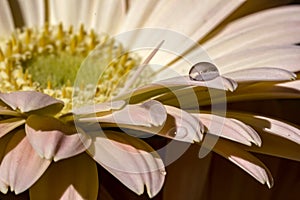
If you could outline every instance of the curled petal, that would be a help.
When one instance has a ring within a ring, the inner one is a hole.
[[[149,127],[154,126],[160,126],[165,122],[167,114],[165,109],[163,105],[159,102],[154,100],[150,100],[142,104],[134,105],[128,105],[121,110],[116,111],[108,115],[96,117],[84,118],[79,119],[79,121],[86,122],[99,122],[108,123],[125,124],[141,126],[145,126]]]
[[[41,157],[48,159],[52,159],[56,161],[74,156],[85,151],[89,146],[91,142],[90,138],[86,135],[74,132],[75,130],[64,124],[60,121],[51,117],[32,115],[28,117],[25,127],[26,134],[31,145]]]
[[[122,100],[116,101],[101,103],[93,105],[89,105],[74,109],[73,113],[77,115],[83,115],[97,113],[107,112],[115,110],[118,110],[124,107],[126,103],[125,101]]]
[[[259,146],[261,146],[261,141],[260,137],[256,131],[242,122],[231,118],[228,118],[210,114],[194,114],[207,128],[208,129],[208,133],[228,139],[234,141],[250,146],[251,146],[251,142]]]
[[[224,76],[228,77],[238,82],[251,81],[277,81],[292,80],[296,78],[296,74],[286,70],[277,68],[250,68],[248,69],[240,70],[224,74]]]
[[[258,131],[263,132],[281,137],[282,137],[298,144],[300,144],[300,129],[287,123],[274,119],[268,117],[258,116],[253,115],[245,113],[236,113],[230,112],[229,115],[234,115],[235,117],[236,118],[241,120],[245,122],[250,125]]]
[[[39,92],[33,91],[16,91],[18,92],[4,93],[0,93],[0,99],[14,110],[19,110],[24,113],[37,110],[51,106],[51,109],[47,111],[50,111],[54,114],[58,112],[63,108],[64,104],[63,102],[47,95]]]
[[[25,123],[25,119],[19,118],[8,118],[10,119],[1,120],[0,123],[0,138],[2,137],[11,131],[24,124]]]
[[[164,125],[170,130],[167,131],[167,135],[172,138],[182,141],[194,142],[199,142],[201,141],[203,137],[204,127],[202,123],[196,118],[190,114],[182,110],[175,107],[165,105],[166,109],[169,116],[173,119]]]
[[[43,175],[29,190],[31,199],[37,199],[48,200],[61,199],[70,200],[97,199],[98,189],[98,176],[96,162],[85,153],[79,155],[59,162],[53,163]]]
[[[237,144],[221,139],[219,139],[215,146],[213,150],[217,153],[226,158],[241,168],[252,176],[261,183],[263,184],[267,184],[270,189],[274,184],[272,176],[269,170],[268,169],[261,161],[251,154],[238,147]]]
[[[0,168],[0,178],[7,187],[9,186],[11,191],[15,191],[16,195],[26,190],[32,186],[41,176],[47,169],[51,162],[50,160],[44,159],[39,156],[31,146],[23,130],[20,130],[13,136],[8,144],[6,149],[6,153],[2,161]]]
[[[166,173],[164,167],[164,165],[159,155],[148,144],[137,138],[132,137],[126,134],[110,131],[105,133],[106,137],[97,133],[93,135],[94,143],[89,150],[89,152],[93,157],[93,158],[113,175],[126,186],[137,194],[142,194],[144,191],[144,185],[146,186],[148,194],[151,197],[155,196],[160,190],[162,188]]]
[[[201,141],[203,137],[204,127],[201,122],[194,117],[188,113],[180,109],[173,107],[165,106],[168,114],[164,125],[157,127],[148,127],[131,125],[121,124],[123,125],[111,124],[102,124],[101,127],[114,127],[118,126],[119,127],[129,129],[126,131],[130,132],[130,135],[134,135],[138,137],[142,137],[142,134],[148,133],[162,136],[168,138],[173,139],[184,142],[192,143]]]

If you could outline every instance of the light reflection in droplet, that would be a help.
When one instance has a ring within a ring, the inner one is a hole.
[[[207,62],[199,62],[192,66],[192,67],[189,72],[189,76],[191,80],[198,81],[207,81],[212,80],[216,78],[220,75],[218,69],[214,64]]]

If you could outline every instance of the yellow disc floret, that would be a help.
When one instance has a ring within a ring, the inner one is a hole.
[[[66,104],[63,112],[69,112],[71,108],[73,84],[81,64],[91,51],[100,45],[97,50],[104,54],[106,59],[111,61],[107,69],[99,69],[103,71],[101,81],[97,86],[97,90],[95,94],[95,99],[98,103],[104,101],[111,96],[115,88],[120,82],[120,77],[127,73],[134,67],[139,64],[140,60],[136,55],[125,53],[121,44],[117,42],[106,34],[97,34],[92,30],[88,32],[82,26],[75,32],[72,26],[65,30],[62,24],[55,26],[50,26],[46,23],[43,28],[25,28],[14,32],[6,41],[1,43],[0,54],[0,91],[5,92],[33,90],[45,93],[53,97],[63,100]],[[100,57],[95,64],[99,63],[103,57]]]

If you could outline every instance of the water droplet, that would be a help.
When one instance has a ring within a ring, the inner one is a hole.
[[[213,64],[208,62],[199,62],[192,66],[192,67],[189,72],[189,76],[191,80],[198,81],[207,81],[212,80],[218,77],[219,76],[219,72],[217,67]]]
[[[160,173],[165,176],[167,173],[165,170],[160,170]]]
[[[176,137],[177,131],[176,133],[176,128],[174,127],[170,129],[167,133],[168,136],[172,137]]]
[[[178,139],[182,139],[186,137],[188,133],[187,129],[183,127],[174,127],[170,129],[167,134],[168,136]]]

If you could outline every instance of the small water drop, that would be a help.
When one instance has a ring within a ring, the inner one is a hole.
[[[167,173],[165,170],[160,170],[160,173],[165,176]]]
[[[189,72],[189,76],[191,80],[198,81],[207,81],[212,80],[216,78],[220,75],[218,69],[214,64],[207,62],[199,62],[192,66],[192,67]]]
[[[176,133],[176,128],[174,127],[172,128],[169,130],[168,129],[167,135],[171,137],[176,137],[177,131]]]
[[[182,127],[175,127],[171,128],[168,132],[167,135],[173,137],[171,138],[181,139],[185,138],[187,136],[188,132],[186,128]]]

